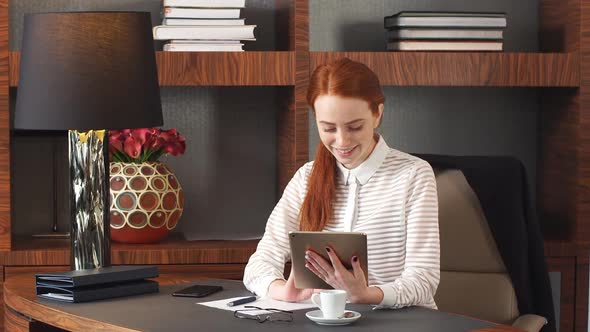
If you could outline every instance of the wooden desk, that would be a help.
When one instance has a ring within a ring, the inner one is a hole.
[[[74,331],[83,331],[87,330],[100,331],[138,331],[116,323],[125,319],[126,310],[120,310],[120,317],[111,321],[101,320],[76,314],[71,311],[60,310],[59,305],[53,306],[51,302],[45,300],[39,301],[35,294],[34,287],[34,273],[29,273],[8,278],[4,284],[5,318],[5,331],[33,331],[60,330],[53,327]],[[161,286],[160,299],[173,299],[164,293],[171,291],[171,285],[194,282],[194,275],[183,273],[164,273],[158,279]],[[479,322],[489,326],[479,331],[510,332],[522,331],[511,327],[491,324],[470,318],[460,317],[463,321],[474,323]],[[323,328],[312,323],[303,317],[296,317],[299,325],[281,326],[281,329],[290,329],[308,331],[313,331]],[[271,330],[277,327],[267,323],[263,324],[247,322],[243,325],[244,329],[261,330],[267,329]],[[226,314],[216,309],[202,309],[206,310],[214,310],[216,315],[223,314],[230,320],[215,320],[221,329],[234,322],[230,312]],[[210,321],[203,324],[195,317],[193,329],[197,329],[200,325],[205,331],[215,327]],[[187,303],[180,308],[196,309],[195,299],[181,299]],[[440,317],[454,319],[459,316],[433,311],[439,320]],[[165,318],[156,317],[159,323],[167,319],[173,320],[177,317],[164,316]],[[121,302],[106,305],[103,301],[103,309],[109,306],[112,311],[114,306],[120,305]],[[157,302],[153,304],[154,312],[158,311],[158,304],[163,302]],[[390,314],[403,315],[403,311],[397,311]],[[365,323],[372,318],[367,317]],[[366,314],[372,314],[370,309]],[[358,327],[363,327],[357,321]],[[403,330],[400,325],[398,330]],[[73,304],[70,308],[75,308]],[[194,316],[199,316],[197,312]]]

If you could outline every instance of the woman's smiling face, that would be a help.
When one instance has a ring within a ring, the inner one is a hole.
[[[379,105],[378,114],[374,114],[369,107],[369,103],[361,99],[355,98],[349,98],[332,95],[321,95],[314,101],[314,108],[316,120],[320,138],[323,144],[342,165],[349,169],[355,168],[368,158],[376,143],[374,130],[379,124],[383,110],[383,104]]]

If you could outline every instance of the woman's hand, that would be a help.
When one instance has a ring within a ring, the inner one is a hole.
[[[331,262],[331,264],[318,254],[309,250],[306,253],[306,267],[328,284],[336,289],[341,289],[347,291],[347,296],[351,303],[356,303],[377,304],[381,302],[383,298],[383,293],[378,287],[368,287],[365,275],[361,267],[359,257],[353,256],[351,262],[353,268],[352,272],[346,269],[338,257],[333,248],[325,247]]]
[[[314,289],[299,289],[295,288],[294,272],[293,274],[292,270],[287,281],[281,280],[277,280],[273,281],[269,287],[269,291],[268,295],[273,299],[285,301],[290,302],[300,302],[309,299],[315,291]]]

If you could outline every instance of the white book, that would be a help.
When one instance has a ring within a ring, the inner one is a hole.
[[[194,7],[217,8],[245,8],[245,0],[163,0],[164,7]]]
[[[254,31],[257,25],[231,26],[171,26],[162,25],[153,27],[153,36],[155,40],[186,39],[226,40],[255,40]]]
[[[216,9],[204,8],[194,8],[172,7],[164,7],[164,18],[205,18],[210,19],[214,18],[229,19],[235,19],[240,18],[240,13],[241,9],[215,8]]]
[[[184,26],[201,25],[244,25],[246,20],[242,18],[240,19],[195,19],[173,18],[164,18],[162,25],[180,25]]]
[[[182,39],[180,40],[170,40],[169,43],[174,44],[239,44],[242,43],[238,40],[202,40],[186,39]]]
[[[387,38],[390,39],[485,39],[498,40],[503,38],[503,30],[471,29],[420,29],[417,28],[413,29],[398,29],[387,31]]]
[[[193,51],[210,52],[239,52],[243,51],[242,44],[213,44],[195,43],[197,44],[189,43],[166,43],[163,48],[164,51],[177,52],[189,52]]]
[[[409,40],[401,40],[397,41],[389,41],[386,48],[391,51],[502,51],[503,45],[502,41],[431,41]]]

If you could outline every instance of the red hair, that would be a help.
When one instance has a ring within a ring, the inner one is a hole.
[[[318,66],[314,71],[310,80],[307,95],[307,103],[315,113],[314,104],[317,98],[322,95],[332,95],[360,99],[367,102],[371,111],[376,117],[379,113],[379,105],[384,103],[384,98],[378,78],[366,65],[346,58],[343,58],[327,64]],[[321,141],[318,145],[314,163],[308,183],[308,189],[299,214],[300,222],[300,230],[307,231],[321,231],[329,221],[333,214],[332,203],[335,194],[336,172],[336,160]]]

